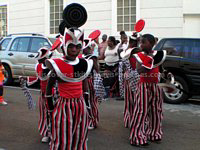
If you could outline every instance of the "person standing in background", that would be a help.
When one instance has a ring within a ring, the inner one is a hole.
[[[99,53],[98,49],[99,43],[99,35],[96,39],[95,38],[93,42],[92,40],[92,42],[93,56],[96,56],[98,59]]]
[[[7,105],[7,101],[6,103],[3,96],[3,89],[4,75],[4,65],[3,67],[2,63],[0,59],[0,105]]]
[[[107,35],[105,34],[103,34],[102,39],[102,41],[99,45],[98,49],[99,53],[99,57],[98,58],[99,60],[103,60],[105,58],[104,55],[106,49],[108,45],[107,42]]]
[[[128,47],[128,38],[125,32],[123,31],[120,32],[121,38],[120,36],[121,41],[119,47],[119,53],[123,52],[122,51],[127,49]]]
[[[114,36],[110,36],[108,39],[108,46],[105,51],[104,55],[105,57],[105,63],[104,68],[105,66],[104,75],[104,84],[106,92],[106,94],[105,98],[112,97],[116,96],[115,97],[119,96],[119,82],[118,75],[119,59],[119,55],[118,51],[119,45],[120,44],[116,45],[116,40]]]

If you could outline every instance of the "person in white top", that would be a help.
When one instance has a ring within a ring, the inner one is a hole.
[[[116,96],[119,96],[119,90],[118,73],[119,55],[119,50],[118,52],[119,44],[116,45],[116,41],[115,37],[111,36],[108,39],[108,46],[104,53],[105,59],[104,58],[105,62],[104,79],[104,84],[106,92],[106,94],[105,98]]]
[[[127,49],[128,47],[128,37],[124,31],[122,31],[120,32],[121,38],[120,36],[121,41],[119,47],[119,52],[120,52]]]

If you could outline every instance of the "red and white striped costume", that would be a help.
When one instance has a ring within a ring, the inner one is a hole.
[[[49,135],[48,130],[48,124],[47,120],[50,118],[48,118],[46,101],[47,103],[45,96],[46,92],[46,88],[47,84],[48,76],[47,76],[50,70],[42,64],[37,63],[35,68],[37,76],[40,81],[40,94],[38,102],[39,106],[39,113],[40,111],[39,119],[38,128],[41,136],[42,134],[43,138],[44,136],[48,136]]]
[[[135,102],[134,99],[134,93],[136,89],[136,85],[138,84],[139,79],[139,75],[135,69],[136,69],[136,61],[134,57],[130,57],[125,63],[124,61],[125,68],[126,70],[124,74],[124,125],[126,128],[131,126],[130,125],[131,115],[133,114],[132,110]]]
[[[94,84],[93,77],[91,77],[87,79],[88,81],[89,92],[90,92],[89,94],[90,108],[91,106],[89,119],[88,126],[96,128],[98,124],[99,120],[98,104],[98,98],[95,94]]]
[[[55,72],[58,78],[58,89],[60,96],[53,111],[52,116],[52,138],[50,146],[50,150],[73,150],[71,149],[78,150],[87,150],[87,142],[88,120],[88,115],[86,107],[83,96],[82,86],[82,82],[89,74],[91,70],[92,66],[92,62],[81,58],[79,60],[78,56],[75,61],[65,61],[65,59],[52,59],[47,61],[52,65]]]
[[[89,91],[89,96],[90,110],[87,110],[91,112],[89,112],[88,125],[89,127],[93,127],[96,128],[98,124],[99,120],[98,102],[98,98],[96,94],[96,92],[94,86],[94,73],[97,73],[95,72],[91,72],[90,76],[87,79]],[[90,55],[79,54],[79,56],[77,57],[81,58],[92,59],[92,57],[96,57],[95,56],[88,54]]]
[[[133,114],[131,119],[131,123],[130,130],[131,128],[130,138],[131,144],[138,145],[142,145],[147,143],[147,140],[161,140],[163,132],[162,131],[162,126],[161,122],[163,117],[162,110],[163,97],[161,88],[157,85],[159,72],[158,64],[150,65],[151,63],[148,62],[157,62],[154,60],[152,61],[144,62],[148,65],[147,67],[150,71],[143,73],[140,74],[140,81],[137,87],[136,91],[134,95],[134,99],[135,103],[133,109]],[[144,55],[140,52],[138,56],[144,57],[148,56],[149,57],[148,55]],[[153,54],[152,60],[154,58],[155,58]],[[145,66],[145,63],[141,65]],[[163,62],[158,62],[161,63]]]

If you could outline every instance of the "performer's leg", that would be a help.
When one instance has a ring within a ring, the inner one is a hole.
[[[128,81],[125,80],[124,85],[125,90],[124,95],[125,96],[124,103],[124,124],[125,128],[128,128],[130,125],[130,110],[129,112],[130,105],[129,101],[130,97],[130,92],[129,94],[130,90],[128,85]]]
[[[83,98],[77,99],[64,99],[60,97],[57,102],[56,106],[52,115],[52,139],[50,145],[50,150],[57,150],[61,149],[70,150],[74,149],[81,150],[87,150],[87,143],[88,123],[88,119],[86,106]]]
[[[133,109],[133,113],[131,123],[131,128],[130,126],[131,131],[130,136],[130,143],[133,145],[143,145],[147,144],[147,136],[144,130],[146,120],[147,116],[148,97],[147,94],[147,86],[144,82],[143,84],[141,83],[138,88],[138,89],[135,94],[135,105]]]
[[[156,84],[152,84],[151,91],[152,94],[150,104],[150,109],[148,117],[150,120],[150,128],[148,132],[148,136],[151,141],[160,140],[162,139],[163,132],[162,129],[162,123],[161,123],[163,116],[162,108],[163,100],[162,89],[157,86]]]
[[[88,81],[89,88],[90,92],[90,96],[89,96],[90,98],[89,99],[91,108],[89,118],[89,129],[92,129],[97,127],[99,120],[98,105],[98,99],[95,94],[93,80],[91,77]]]
[[[3,105],[7,105],[7,102],[4,101],[3,92],[4,92],[3,87],[3,83],[0,83],[0,104]]]
[[[45,97],[41,95],[39,98],[38,105],[39,103],[39,111],[40,115],[39,117],[38,128],[40,135],[43,135],[41,136],[46,137],[42,139],[42,142],[48,142],[49,139],[48,138],[49,133],[48,132],[48,125],[47,121],[48,117],[47,119],[48,116],[46,106],[46,99]]]

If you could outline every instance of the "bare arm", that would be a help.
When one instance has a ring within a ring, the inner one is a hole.
[[[48,107],[47,105],[48,109],[48,110],[52,111],[54,109],[52,95],[53,97],[52,89],[57,79],[57,77],[56,73],[53,68],[53,67],[49,61],[47,59],[45,62],[46,66],[51,70],[51,72],[49,76],[51,77],[49,77],[46,89],[46,95],[47,101]]]
[[[89,89],[88,83],[88,79],[86,77],[86,79],[82,81],[83,85],[83,94],[85,102],[87,107],[90,107],[89,98],[89,93],[88,89]]]
[[[52,95],[53,97],[52,88],[53,88],[57,77],[55,72],[53,71],[52,71],[48,80],[47,86],[46,89],[46,95],[48,107],[48,110],[51,110],[49,111],[53,110],[54,106],[53,107],[53,102]]]
[[[97,58],[93,58],[93,68],[98,74],[99,70],[98,62]]]

